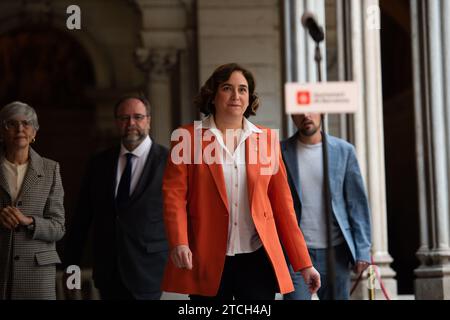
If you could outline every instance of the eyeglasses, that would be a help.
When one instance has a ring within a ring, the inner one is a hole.
[[[135,114],[131,115],[121,115],[116,117],[116,119],[122,122],[127,122],[131,120],[129,119],[132,119],[137,122],[141,122],[142,121],[146,118],[148,117],[148,115],[138,114]]]
[[[33,122],[30,120],[15,120],[11,119],[9,120],[5,120],[3,123],[4,128],[7,130],[19,129],[19,128],[21,124],[24,129],[28,129],[32,127],[33,126]]]

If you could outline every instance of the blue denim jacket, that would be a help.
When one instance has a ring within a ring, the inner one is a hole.
[[[327,135],[328,150],[329,158],[329,166],[330,188],[332,200],[332,210],[334,215],[351,253],[353,259],[353,263],[358,260],[370,262],[371,234],[371,230],[370,211],[364,184],[353,145],[341,139]],[[295,209],[299,223],[301,219],[301,208],[302,198],[298,171],[297,158],[297,133],[295,135],[281,142],[281,147],[284,160],[288,174],[288,179],[294,203]]]

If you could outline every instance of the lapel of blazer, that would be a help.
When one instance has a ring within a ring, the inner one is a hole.
[[[144,168],[136,186],[131,196],[130,204],[134,202],[134,201],[143,191],[150,183],[151,179],[153,178],[154,174],[153,174],[159,162],[160,154],[158,145],[153,141],[152,145],[145,163]]]
[[[22,195],[28,192],[31,187],[36,187],[38,181],[44,177],[43,159],[30,147],[29,156],[29,163],[27,171],[25,175],[21,189],[19,194],[17,200],[21,199]]]
[[[292,180],[294,184],[295,190],[301,203],[302,199],[299,177],[298,165],[297,150],[296,146],[298,133],[288,139],[285,145],[285,150],[284,155],[286,163],[287,170],[290,175]]]
[[[206,163],[211,173],[216,186],[222,200],[227,209],[228,212],[230,212],[228,202],[226,190],[224,177],[222,165],[216,161],[213,161],[213,163]],[[205,155],[205,148],[209,146],[212,143],[216,143],[216,136],[212,135],[211,141],[205,141],[202,138],[202,155]],[[220,146],[215,148],[216,152],[217,151],[221,150]],[[203,133],[202,137],[204,137],[205,131],[206,129],[202,129],[202,133]],[[202,160],[204,161],[204,157]]]
[[[11,200],[11,192],[9,188],[8,182],[7,182],[4,170],[5,170],[4,167],[3,163],[5,159],[4,158],[4,154],[2,153],[0,157],[0,186],[9,196]]]
[[[246,146],[245,151],[245,156],[247,176],[247,183],[250,208],[252,208],[253,198],[255,187],[258,181],[258,179],[261,173],[261,166],[259,154],[258,150],[259,146],[259,134],[254,132],[247,138],[245,142]],[[268,146],[269,151],[271,146]]]
[[[334,143],[330,141],[330,137],[327,133],[326,137],[328,153],[328,167],[330,186],[330,193],[331,197],[333,196],[334,192],[333,193],[333,188],[334,184],[333,181],[337,176],[337,171],[336,165],[338,162],[338,154],[336,151],[335,145]]]

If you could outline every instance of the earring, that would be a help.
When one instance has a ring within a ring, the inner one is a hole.
[[[31,143],[33,143],[37,140],[33,137],[31,141]]]

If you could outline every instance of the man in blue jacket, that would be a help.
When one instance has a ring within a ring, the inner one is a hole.
[[[327,140],[329,159],[329,173],[333,220],[332,227],[332,243],[335,254],[335,299],[342,300],[349,299],[351,272],[352,268],[358,274],[362,272],[368,267],[370,260],[371,238],[371,231],[370,214],[367,197],[356,156],[354,147],[346,141],[327,135]],[[307,113],[299,115],[293,115],[292,118],[298,130],[296,134],[281,143],[283,156],[288,174],[288,179],[290,186],[298,221],[306,241],[314,265],[321,275],[321,281],[322,285],[317,294],[320,299],[326,300],[332,297],[327,280],[327,249],[326,218],[324,190],[321,120],[320,114]],[[295,291],[284,296],[288,300],[306,300],[312,298],[300,274],[294,273],[291,268],[291,275],[294,283]]]

